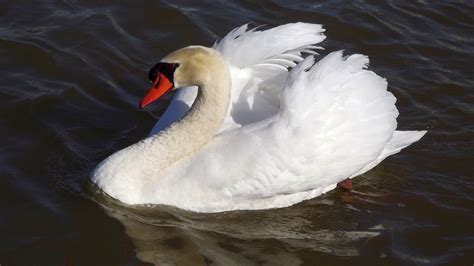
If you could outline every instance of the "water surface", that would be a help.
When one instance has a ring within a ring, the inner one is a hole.
[[[4,1],[0,6],[0,265],[135,265],[143,263],[194,265],[239,265],[442,264],[472,265],[474,261],[473,125],[474,4],[470,1],[304,1]],[[372,70],[387,78],[390,89],[398,99],[399,129],[428,129],[429,133],[418,143],[386,160],[373,170],[355,179],[352,193],[337,190],[289,208],[261,211],[244,211],[215,214],[195,214],[162,207],[131,209],[99,196],[88,186],[88,174],[97,163],[108,155],[143,138],[166,107],[169,96],[144,112],[136,106],[148,87],[147,70],[163,56],[174,49],[193,44],[210,45],[233,28],[248,22],[269,27],[296,21],[320,23],[326,26],[328,39],[322,44],[328,52],[344,48],[347,53],[363,53],[370,56]]]

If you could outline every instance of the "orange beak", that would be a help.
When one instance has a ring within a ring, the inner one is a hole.
[[[148,92],[140,102],[139,107],[142,109],[153,102],[157,100],[167,92],[171,89],[172,89],[174,85],[173,84],[166,76],[161,73],[159,73],[151,88],[150,88]]]

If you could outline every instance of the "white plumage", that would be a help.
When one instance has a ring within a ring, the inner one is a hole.
[[[184,116],[196,98],[198,87],[189,87],[178,90],[166,112],[151,132],[149,138],[111,156],[99,165],[93,173],[93,180],[108,194],[128,204],[164,204],[199,212],[215,212],[242,209],[258,209],[284,207],[319,195],[334,188],[338,182],[364,173],[386,158],[421,138],[426,131],[396,131],[398,111],[395,106],[396,99],[387,89],[387,81],[367,69],[369,58],[357,54],[344,57],[341,51],[331,53],[316,63],[314,55],[303,58],[303,53],[315,54],[316,44],[324,40],[322,25],[302,23],[293,23],[263,31],[253,30],[247,31],[246,25],[233,30],[213,47],[225,58],[232,84],[228,111],[217,135],[201,148],[160,170],[156,177],[141,168],[153,169],[152,162],[146,162],[141,153],[150,153],[144,146],[171,124]],[[286,67],[293,67],[289,73]]]

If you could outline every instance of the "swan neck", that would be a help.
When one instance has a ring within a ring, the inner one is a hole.
[[[128,192],[134,189],[142,189],[153,179],[165,176],[170,166],[196,153],[213,138],[221,126],[227,113],[230,100],[231,79],[228,67],[221,55],[209,48],[193,48],[202,51],[193,64],[185,64],[189,67],[179,76],[181,80],[178,86],[198,86],[198,95],[191,108],[182,119],[172,124],[167,128],[139,142],[121,150],[113,154],[100,163],[94,170],[92,174],[92,180],[107,193],[113,197],[119,198],[125,202],[131,204],[140,202],[140,195]]]
[[[155,161],[153,165],[158,166],[162,169],[180,160],[197,152],[215,136],[222,124],[227,113],[230,100],[230,88],[231,84],[229,71],[224,61],[222,60],[223,65],[216,67],[210,67],[215,65],[206,66],[207,71],[214,73],[211,75],[203,75],[211,78],[205,78],[194,81],[198,88],[198,94],[192,106],[186,115],[179,121],[174,123],[169,127],[161,132],[149,138],[152,145],[148,146]],[[152,170],[156,172],[156,167]]]

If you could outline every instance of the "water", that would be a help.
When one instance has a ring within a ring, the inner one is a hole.
[[[474,262],[473,195],[473,102],[474,4],[470,1],[331,1],[323,4],[310,1],[114,1],[2,1],[0,11],[0,265],[135,265],[140,263],[211,265],[388,264],[449,264],[470,265]],[[355,179],[353,192],[335,191],[289,208],[261,211],[244,211],[216,214],[194,214],[168,208],[130,209],[100,195],[88,183],[88,172],[101,160],[111,153],[144,137],[165,108],[169,98],[162,100],[146,111],[140,111],[136,106],[148,87],[147,71],[162,56],[175,49],[192,44],[212,45],[214,41],[235,27],[248,22],[273,26],[296,21],[323,23],[327,30],[326,52],[340,49],[370,55],[372,69],[388,79],[390,89],[398,99],[400,129],[428,129],[429,133],[418,143],[385,161],[369,173]]]

